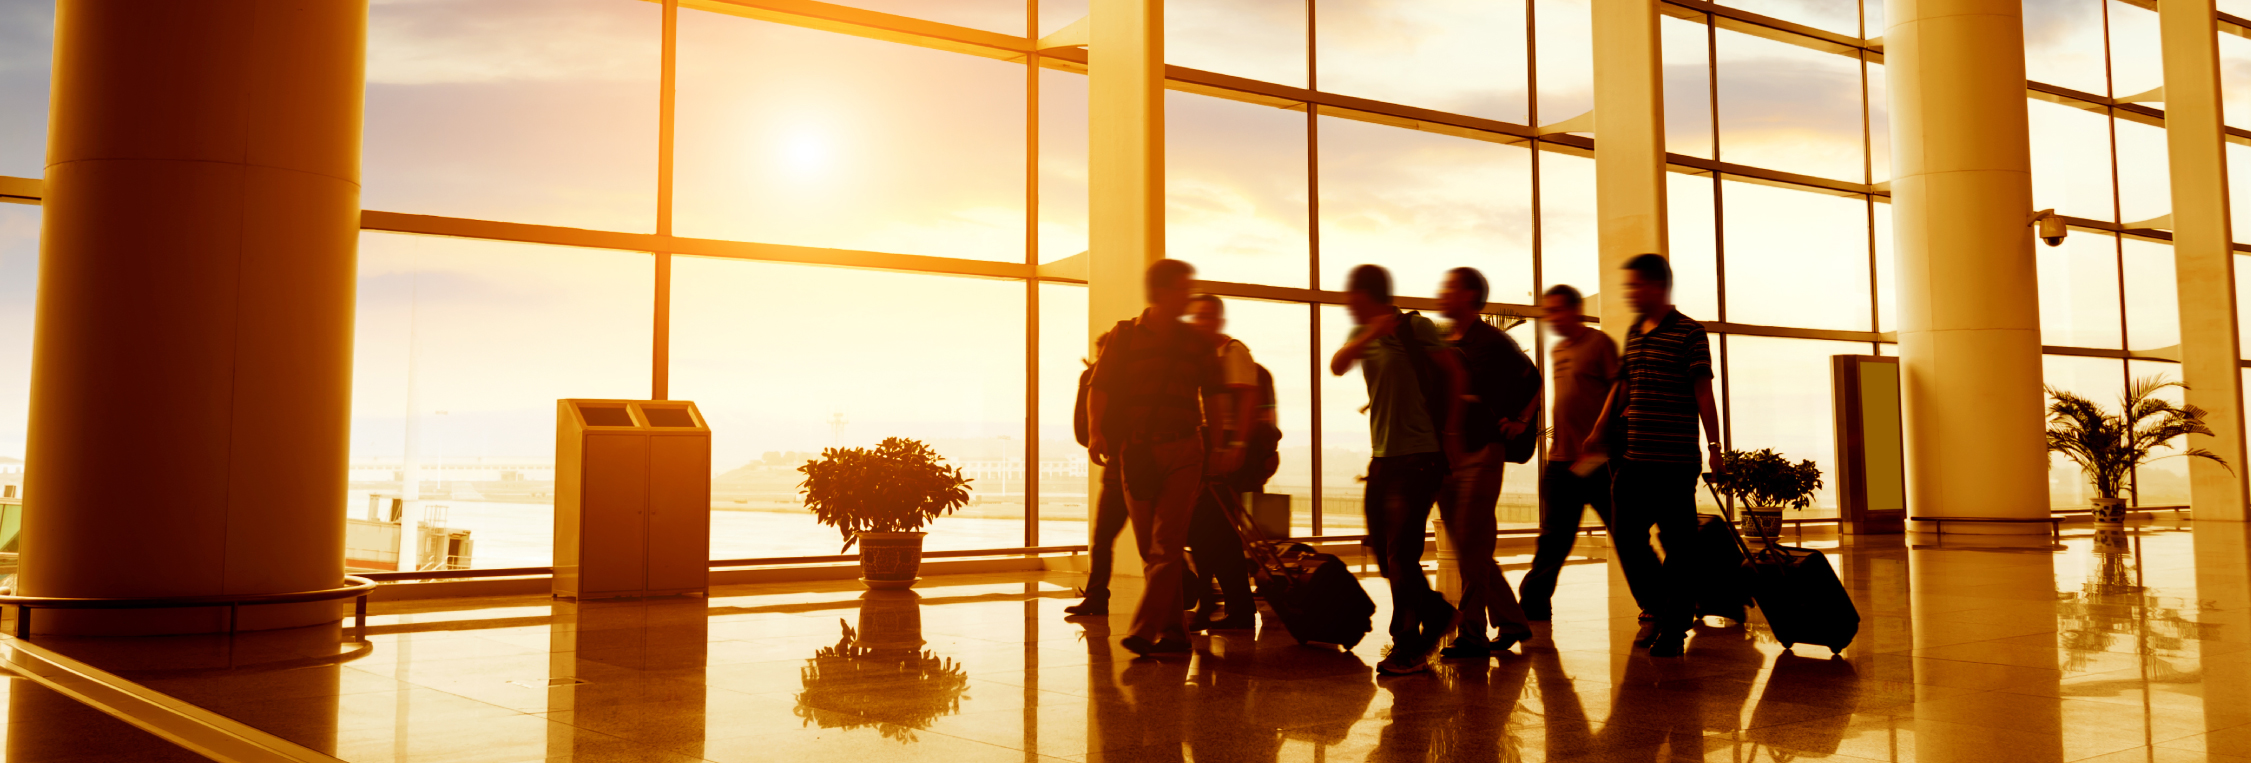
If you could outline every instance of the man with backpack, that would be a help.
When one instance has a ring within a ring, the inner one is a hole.
[[[1497,506],[1506,463],[1528,461],[1536,449],[1541,385],[1538,371],[1514,339],[1482,318],[1489,290],[1487,281],[1475,268],[1461,267],[1450,270],[1437,299],[1451,325],[1447,340],[1459,355],[1469,381],[1461,433],[1463,453],[1436,499],[1440,516],[1457,551],[1462,585],[1456,640],[1440,653],[1448,659],[1483,660],[1528,638],[1533,629],[1493,558]],[[1488,615],[1499,636],[1489,639],[1485,632]]]
[[[1429,586],[1420,565],[1429,513],[1453,461],[1461,455],[1460,424],[1467,381],[1461,365],[1432,322],[1416,313],[1403,313],[1393,305],[1391,275],[1378,265],[1359,265],[1347,277],[1347,307],[1357,326],[1332,358],[1329,370],[1339,376],[1360,365],[1368,389],[1372,455],[1366,478],[1365,508],[1371,546],[1378,556],[1380,569],[1390,584],[1394,613],[1390,626],[1394,646],[1377,667],[1382,674],[1397,675],[1424,671],[1439,639],[1454,625],[1455,608]]]
[[[1207,471],[1210,488],[1201,492],[1190,529],[1189,543],[1195,568],[1192,579],[1198,613],[1190,629],[1237,630],[1255,628],[1257,605],[1249,583],[1249,571],[1241,540],[1224,513],[1237,508],[1219,501],[1232,500],[1245,490],[1242,479],[1252,467],[1248,460],[1253,428],[1258,424],[1263,400],[1259,394],[1259,369],[1246,345],[1224,334],[1224,304],[1218,296],[1199,294],[1190,300],[1188,324],[1213,344],[1219,360],[1222,383],[1229,400],[1206,399],[1206,408],[1219,407],[1221,426],[1213,429],[1211,466]],[[1223,593],[1225,618],[1213,617],[1219,602],[1211,601],[1211,588],[1216,579]],[[1268,459],[1261,453],[1260,466]]]
[[[1198,495],[1203,492],[1206,450],[1202,434],[1217,421],[1203,401],[1208,397],[1225,400],[1216,353],[1209,342],[1180,320],[1189,303],[1194,268],[1183,261],[1164,259],[1151,264],[1144,276],[1148,306],[1138,317],[1118,322],[1094,369],[1089,399],[1090,458],[1100,467],[1120,469],[1129,514],[1142,555],[1146,585],[1123,646],[1141,656],[1192,652],[1184,627],[1181,594],[1186,564],[1184,548]]]
[[[1102,469],[1099,480],[1099,491],[1093,504],[1093,530],[1089,549],[1090,567],[1087,585],[1080,591],[1083,601],[1063,609],[1070,616],[1102,616],[1108,614],[1109,583],[1114,563],[1116,541],[1129,519],[1118,469]],[[1074,414],[1075,435],[1080,445],[1092,447],[1089,416],[1089,397],[1093,375],[1093,361],[1088,361],[1080,379]],[[1094,341],[1095,357],[1099,358],[1110,337],[1106,331]],[[1111,459],[1116,454],[1105,454]]]

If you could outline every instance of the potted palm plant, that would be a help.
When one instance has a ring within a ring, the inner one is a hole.
[[[942,457],[920,441],[890,437],[873,448],[830,448],[798,469],[806,476],[800,486],[804,502],[820,523],[840,530],[846,551],[859,544],[863,583],[874,589],[905,589],[916,583],[925,533],[920,530],[937,517],[951,513],[967,503],[970,480],[963,477],[959,468],[946,466]]]
[[[2167,388],[2188,389],[2184,384],[2157,375],[2134,380],[2123,394],[2119,414],[2113,414],[2092,401],[2070,392],[2047,388],[2050,404],[2046,438],[2048,451],[2064,455],[2083,469],[2097,495],[2093,502],[2096,522],[2116,524],[2123,522],[2125,501],[2122,495],[2135,469],[2151,461],[2177,456],[2208,459],[2232,470],[2222,458],[2206,449],[2174,444],[2189,434],[2213,435],[2203,420],[2204,411],[2194,406],[2176,405],[2156,395]],[[2181,453],[2153,455],[2156,449],[2182,447]]]
[[[1823,483],[1822,474],[1815,462],[1805,459],[1794,464],[1770,448],[1754,452],[1728,450],[1723,456],[1724,472],[1706,476],[1713,488],[1743,509],[1745,529],[1752,535],[1771,540],[1779,535],[1782,512],[1786,509],[1803,509],[1809,507]]]

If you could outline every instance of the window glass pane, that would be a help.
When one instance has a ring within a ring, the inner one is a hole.
[[[2239,334],[2240,358],[2251,359],[2251,305],[2247,305],[2247,301],[2251,301],[2251,255],[2237,253],[2234,258],[2235,302]]]
[[[2124,237],[2122,251],[2125,300],[2127,350],[2153,352],[2168,357],[2179,357],[2180,330],[2174,257],[2171,244]]]
[[[1164,7],[1166,63],[1296,87],[1307,87],[1306,22],[1304,0],[1169,0]]]
[[[643,398],[649,394],[655,265],[647,254],[368,232],[361,235],[355,333],[350,491],[342,507],[351,517],[366,517],[371,496],[407,498],[402,515],[411,541],[416,524],[429,523],[471,533],[470,568],[548,566],[552,561],[556,400],[567,398]],[[402,567],[416,563],[410,547]]]
[[[1085,448],[1077,442],[1074,419],[1080,376],[1092,358],[1089,330],[1087,287],[1078,284],[1042,283],[1038,285],[1040,482],[1038,489],[1040,529],[1037,545],[1075,545],[1088,543],[1093,506],[1088,493],[1092,489],[1090,465]]]
[[[1726,222],[1724,230],[1728,322],[1760,325],[1869,331],[1872,319],[1868,211],[1863,197],[1841,197],[1730,180],[1723,185]]]
[[[1857,60],[1723,29],[1716,40],[1720,157],[1724,161],[1820,177],[1858,181],[1864,177],[1864,141],[1861,82]]]
[[[1665,135],[1667,151],[1710,159],[1715,149],[1713,132],[1709,26],[1701,21],[1690,21],[1667,15],[1660,17],[1664,95]]]
[[[698,403],[713,428],[714,558],[837,554],[843,542],[837,531],[817,524],[803,507],[795,468],[829,447],[869,447],[891,436],[924,441],[973,480],[970,504],[926,527],[928,549],[1019,547],[1024,539],[1025,291],[1024,282],[682,257],[674,265],[670,393]]]
[[[2123,119],[2116,119],[2118,190],[2120,223],[2129,224],[2170,214],[2172,210],[2166,137],[2164,129]]]
[[[1088,251],[1088,81],[1086,75],[1045,69],[1040,73],[1039,196],[1039,262],[1047,263]]]
[[[1899,296],[1897,282],[1897,266],[1894,248],[1893,211],[1888,200],[1879,200],[1873,205],[1874,221],[1873,227],[1876,263],[1875,271],[1878,327],[1878,332],[1892,332],[1897,330]]]
[[[1051,34],[1081,19],[1090,16],[1090,0],[1039,0],[1039,34],[1043,36]]]
[[[2104,115],[2038,99],[2028,100],[2028,121],[2032,162],[2034,207],[2056,209],[2059,214],[2114,222],[2111,146]]]
[[[1854,0],[1729,0],[1721,4],[1784,20],[1856,38],[1861,37],[1861,3]]]
[[[2062,247],[2039,246],[2037,250],[2042,339],[2044,345],[2121,349],[2120,289],[2117,238],[2092,231],[2073,230]]]
[[[2029,80],[2073,89],[2100,96],[2108,94],[2105,54],[2103,0],[2024,0],[2023,21],[2025,34],[2027,74]]]
[[[1542,124],[1556,124],[1593,110],[1591,7],[1589,0],[1531,0],[1534,4],[1538,91],[1536,120]]]
[[[1587,313],[1599,317],[1601,288],[1596,211],[1595,171],[1593,159],[1558,151],[1544,150],[1539,152],[1541,201],[1540,216],[1542,289],[1557,284],[1573,285],[1585,296]],[[1681,223],[1674,221],[1676,231]]]
[[[55,0],[10,0],[0,3],[0,176],[44,177]]]
[[[1224,301],[1225,333],[1243,342],[1257,363],[1265,367],[1274,378],[1277,422],[1282,435],[1277,472],[1266,485],[1265,492],[1291,495],[1293,535],[1311,535],[1311,506],[1312,402],[1311,307],[1304,304],[1229,298]]]
[[[2044,382],[2049,388],[2069,392],[2087,399],[2111,413],[2117,414],[2120,398],[2124,390],[2124,367],[2122,361],[2114,359],[2048,355],[2043,357]],[[2090,506],[2094,495],[2085,472],[2063,455],[2050,453],[2048,469],[2050,505],[2057,508]]]
[[[1530,150],[1522,144],[1509,145],[1325,116],[1320,125],[1321,288],[1341,290],[1348,270],[1361,263],[1377,263],[1392,270],[1396,294],[1433,296],[1447,269],[1466,265],[1480,269],[1490,281],[1491,301],[1515,304],[1532,303]]]
[[[2234,241],[2240,243],[2251,242],[2251,147],[2229,142],[2226,146],[2225,154],[2229,169],[2228,176],[2230,196],[2231,235]]]
[[[1891,128],[1886,74],[1883,64],[1870,62],[1866,65],[1867,97],[1870,163],[1869,168],[1870,175],[1869,182],[1873,184],[1887,182],[1893,178]]]
[[[2216,5],[2218,11],[2244,18],[2251,18],[2251,0],[2217,0]]]
[[[41,208],[27,205],[0,204],[0,485],[15,485],[20,490],[26,438],[36,279],[39,249]]]
[[[1666,177],[1668,197],[1668,257],[1674,271],[1674,302],[1684,313],[1705,321],[1720,320],[1723,316],[1719,301],[1718,238],[1714,181],[1711,177],[1668,173]]]
[[[2148,92],[2163,85],[2162,59],[2157,12],[2113,0],[2107,3],[2110,29],[2112,88],[2115,97],[2124,98]]]
[[[1166,240],[1169,256],[1195,263],[1200,279],[1300,287],[1308,286],[1310,247],[1305,113],[1174,91],[1166,91]]]
[[[1025,259],[1025,71],[1020,64],[712,13],[687,12],[680,15],[676,230],[683,236],[1016,262]]]
[[[2166,447],[2153,448],[2151,460],[2135,470],[2133,486],[2133,506],[2186,506],[2190,501],[2189,460],[2181,456],[2186,442],[2186,437],[2169,440]],[[2152,377],[2173,381],[2184,381],[2180,363],[2135,359],[2127,361],[2129,380],[2140,380]],[[2185,403],[2185,392],[2177,387],[2157,391],[2155,397],[2168,401],[2177,406]]]
[[[1022,0],[843,0],[842,5],[1022,37],[1027,32],[1026,3]]]
[[[2251,39],[2223,32],[2217,35],[2225,124],[2238,127],[2251,127]]]
[[[363,205],[371,209],[635,232],[654,232],[661,27],[660,5],[610,0],[551,0],[535,3],[500,0],[432,0],[420,2],[378,1],[369,10]]]
[[[1428,0],[1408,4],[1383,0],[1317,0],[1320,90],[1522,124],[1528,122],[1528,47],[1524,0]]]
[[[1835,449],[1831,357],[1839,354],[1864,355],[1873,353],[1871,344],[1860,343],[1729,335],[1727,348],[1730,449],[1744,451],[1772,448],[1792,461],[1813,460],[1821,469],[1824,483],[1813,508],[1791,515],[1811,517],[1836,516],[1838,463]]]

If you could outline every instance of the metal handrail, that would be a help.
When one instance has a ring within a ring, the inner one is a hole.
[[[240,606],[314,602],[355,598],[355,616],[358,627],[364,629],[368,594],[378,586],[377,582],[364,577],[347,575],[343,587],[310,591],[255,594],[232,594],[160,597],[53,597],[0,595],[0,606],[13,605],[17,611],[16,639],[30,639],[30,610],[35,608],[58,609],[125,609],[186,608],[224,605],[228,607],[228,634],[235,633]]]

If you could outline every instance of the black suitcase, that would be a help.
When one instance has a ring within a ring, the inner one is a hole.
[[[1808,548],[1772,544],[1750,551],[1744,565],[1754,600],[1777,638],[1787,649],[1799,643],[1819,644],[1839,653],[1854,640],[1861,620],[1856,608],[1822,552]]]
[[[1207,485],[1243,542],[1255,571],[1257,594],[1274,610],[1291,636],[1301,644],[1335,644],[1350,650],[1371,631],[1375,604],[1343,561],[1334,555],[1317,552],[1307,544],[1267,540],[1235,500],[1212,485]]]
[[[1725,517],[1699,513],[1696,537],[1695,613],[1698,617],[1719,616],[1740,623],[1747,620],[1746,608],[1751,604],[1750,590],[1744,574],[1744,546],[1734,526]]]
[[[1769,540],[1755,550],[1743,542],[1739,534],[1730,532],[1742,555],[1740,579],[1746,583],[1754,606],[1760,610],[1778,641],[1788,649],[1799,643],[1818,644],[1840,653],[1856,636],[1860,621],[1855,605],[1821,552],[1812,549],[1777,544]],[[1727,503],[1714,490],[1714,497],[1725,512]]]

